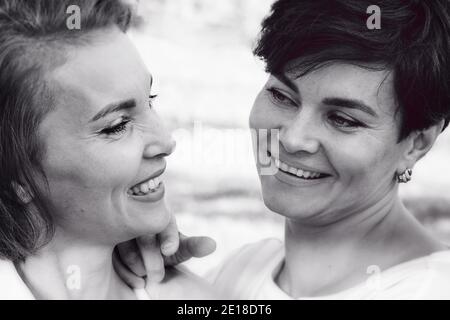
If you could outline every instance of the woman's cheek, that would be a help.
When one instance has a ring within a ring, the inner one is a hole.
[[[72,180],[88,187],[95,187],[99,190],[119,186],[124,184],[128,184],[136,178],[142,156],[142,151],[139,157],[139,149],[132,145],[124,143],[119,143],[116,141],[112,142],[98,144],[98,143],[90,145],[89,148],[84,147],[84,152],[80,152],[83,148],[80,148],[76,158],[72,158],[72,165],[65,167],[65,174],[76,179]]]
[[[135,144],[129,143],[131,144],[125,144],[115,147],[111,150],[105,150],[102,159],[98,162],[96,166],[105,168],[106,179],[110,181],[113,180],[117,184],[128,184],[134,181],[138,177],[139,171],[143,158],[143,153],[142,148]]]
[[[261,93],[260,93],[251,111],[249,124],[250,128],[259,129],[267,129],[276,128],[280,127],[280,117],[279,115],[269,101],[266,100]]]
[[[371,138],[366,135],[356,138],[346,137],[342,139],[335,140],[334,144],[334,152],[328,155],[332,158],[331,163],[335,164],[337,172],[347,173],[348,176],[352,178],[358,178],[357,181],[363,181],[373,176],[376,177],[380,177],[380,171],[386,171],[386,158],[389,154],[385,145],[380,140]]]

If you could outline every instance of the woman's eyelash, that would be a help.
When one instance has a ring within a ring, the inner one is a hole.
[[[277,89],[272,87],[266,89],[269,93],[271,97],[274,101],[279,103],[292,105],[296,105],[296,103],[291,99]]]
[[[159,96],[157,95],[150,95],[149,98],[149,102],[148,100],[149,104],[149,107],[152,108],[153,108],[153,101]]]
[[[115,125],[105,128],[100,131],[101,134],[110,135],[118,135],[126,131],[127,126],[131,119],[127,117],[122,117],[122,121],[119,123]]]
[[[333,114],[329,116],[329,118],[337,127],[346,128],[351,128],[364,127],[364,124],[360,122],[355,120],[351,120],[341,116],[334,114]]]
[[[99,131],[99,134],[107,135],[110,136],[115,135],[119,135],[126,131],[127,127],[127,125],[133,120],[129,117],[122,116],[124,117],[121,117],[121,121],[117,124],[109,126]],[[148,104],[149,102],[149,107],[152,108],[153,106],[153,100],[158,97],[156,96],[158,95],[151,95],[150,94]]]

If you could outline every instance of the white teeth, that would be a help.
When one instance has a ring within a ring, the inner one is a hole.
[[[282,162],[279,159],[275,159],[275,164],[280,170],[291,173],[293,175],[306,179],[313,179],[317,178],[321,176],[321,174],[317,172],[312,172],[292,167]]]
[[[156,178],[149,180],[138,185],[134,187],[127,191],[128,194],[135,195],[140,195],[155,191],[157,189],[161,182],[160,177],[156,177]]]
[[[147,193],[149,190],[149,185],[148,185],[144,183],[140,185],[140,191],[143,193]]]
[[[277,166],[279,169],[280,165],[280,161],[281,160],[277,159],[275,161],[276,168]]]

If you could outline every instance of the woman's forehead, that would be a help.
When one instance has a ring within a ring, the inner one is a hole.
[[[70,112],[95,113],[99,110],[89,110],[93,108],[101,108],[110,103],[132,98],[141,99],[150,89],[151,77],[149,73],[131,42],[123,35],[118,34],[109,41],[104,41],[74,49],[78,52],[73,52],[69,55],[65,64],[55,70],[48,76],[50,85],[54,89],[55,99],[57,103],[67,104],[68,102],[75,103],[80,110],[69,110]]]
[[[53,77],[68,83],[78,82],[87,85],[92,85],[101,90],[103,86],[108,89],[112,86],[122,87],[128,84],[142,83],[149,74],[135,47],[126,35],[120,32],[115,32],[111,34],[106,34],[104,38],[98,35],[98,41],[94,40],[89,44],[75,48],[69,53],[65,64],[53,72]]]

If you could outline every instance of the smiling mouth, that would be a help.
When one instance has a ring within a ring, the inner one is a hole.
[[[147,195],[151,193],[155,193],[160,187],[162,183],[160,179],[162,172],[157,176],[152,178],[150,178],[130,188],[127,193],[130,195],[135,196],[143,196]]]
[[[317,180],[329,177],[331,176],[328,174],[323,173],[319,172],[311,171],[304,169],[294,167],[283,162],[280,159],[276,158],[268,151],[268,156],[272,158],[274,162],[276,167],[281,171],[293,177],[304,180]]]

